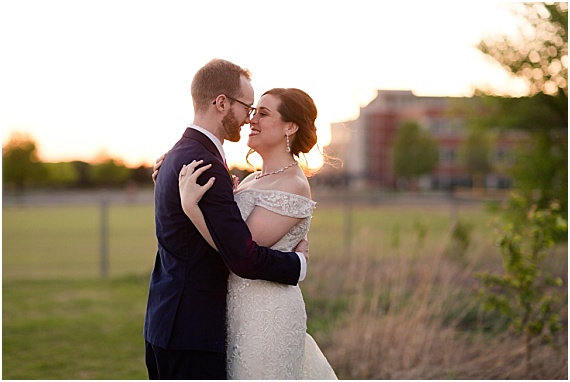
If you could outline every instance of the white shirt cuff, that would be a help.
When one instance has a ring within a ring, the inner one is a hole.
[[[306,276],[307,268],[306,258],[302,252],[296,252],[296,253],[299,257],[301,264],[301,269],[299,278],[299,282],[304,280]]]

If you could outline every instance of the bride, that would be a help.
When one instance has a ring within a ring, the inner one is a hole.
[[[235,199],[255,241],[260,245],[283,251],[292,251],[298,242],[307,235],[313,210],[316,204],[311,198],[309,182],[295,159],[301,153],[307,153],[317,142],[315,122],[317,110],[312,98],[301,90],[292,88],[277,88],[268,91],[262,95],[250,124],[251,130],[248,141],[250,152],[258,152],[263,160],[262,170],[249,175],[235,188]],[[301,291],[298,285],[292,286],[261,280],[247,280],[230,273],[228,285],[227,306],[227,374],[230,379],[337,379],[335,373],[315,342],[306,331],[306,311]],[[214,182],[212,177],[203,187],[196,183],[198,176],[208,169],[210,165],[197,168],[201,161],[182,167],[179,184],[182,206],[185,212],[211,246],[216,248],[197,203]]]

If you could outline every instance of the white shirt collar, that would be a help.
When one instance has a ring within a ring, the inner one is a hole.
[[[208,137],[215,145],[219,152],[223,160],[226,161],[225,154],[222,144],[218,138],[213,134],[209,131],[199,126],[194,124],[190,124],[189,128],[195,129],[196,130],[202,133]]]

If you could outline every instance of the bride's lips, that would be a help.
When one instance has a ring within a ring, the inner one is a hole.
[[[260,130],[252,128],[250,129],[250,133],[249,135],[250,137],[253,136],[260,134]]]

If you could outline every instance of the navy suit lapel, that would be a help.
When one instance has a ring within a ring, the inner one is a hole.
[[[198,141],[200,143],[210,152],[224,164],[224,161],[220,153],[215,145],[207,136],[200,132],[196,130],[191,128],[187,128],[183,135],[184,137]]]

